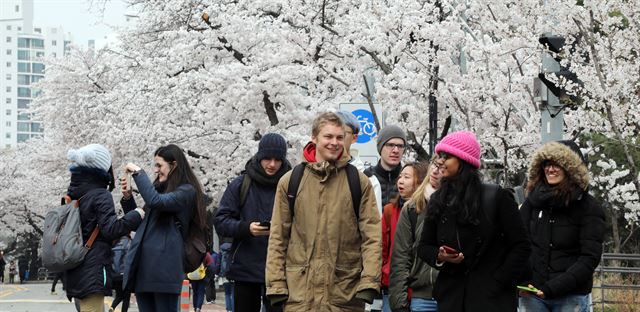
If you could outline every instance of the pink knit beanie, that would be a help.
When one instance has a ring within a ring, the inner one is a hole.
[[[480,146],[476,138],[475,134],[469,131],[459,131],[448,134],[436,145],[435,152],[437,153],[444,152],[454,156],[468,163],[476,168],[480,168]]]

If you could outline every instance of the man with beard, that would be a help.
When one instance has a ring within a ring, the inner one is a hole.
[[[222,198],[214,220],[215,229],[220,236],[233,238],[233,243],[231,249],[232,259],[230,268],[227,274],[227,278],[235,281],[234,296],[234,307],[236,312],[259,312],[262,303],[267,307],[267,311],[271,311],[270,305],[264,294],[265,290],[265,267],[270,224],[276,189],[279,179],[292,168],[286,158],[287,144],[283,137],[274,133],[268,133],[260,140],[258,152],[248,161],[242,175],[233,180],[227,188]]]

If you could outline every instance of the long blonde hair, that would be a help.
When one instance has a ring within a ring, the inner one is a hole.
[[[428,165],[426,176],[422,182],[418,187],[411,197],[409,203],[415,203],[416,213],[419,214],[426,210],[427,205],[427,201],[424,195],[427,189],[430,184],[430,177],[433,166],[432,166],[437,157],[438,156],[434,155]]]

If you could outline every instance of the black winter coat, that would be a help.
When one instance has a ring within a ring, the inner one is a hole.
[[[605,226],[605,218],[604,211],[592,196],[584,192],[579,199],[571,201],[568,206],[561,205],[555,206],[535,206],[530,196],[524,203],[521,209],[521,216],[531,238],[533,250],[530,262],[531,271],[528,279],[524,284],[530,283],[544,292],[546,298],[552,299],[569,295],[584,295],[590,293],[593,285],[593,274],[600,260]]]
[[[401,171],[401,165],[396,166],[393,170],[387,171],[382,167],[379,160],[378,165],[367,168],[363,171],[368,177],[375,176],[379,182],[381,186],[381,195],[382,201],[381,206],[383,207],[394,199],[398,195],[397,184],[396,186],[397,180]]]
[[[118,219],[115,212],[115,207],[111,193],[106,188],[106,184],[94,178],[95,171],[91,172],[80,168],[73,168],[72,177],[77,174],[73,171],[83,172],[83,181],[77,185],[69,187],[68,194],[73,200],[81,198],[79,208],[83,239],[86,243],[97,224],[99,228],[99,233],[92,247],[86,255],[81,265],[65,272],[66,292],[68,298],[83,298],[94,293],[101,293],[107,296],[111,295],[111,285],[112,241],[136,229],[143,219],[137,211],[127,211],[124,217]]]
[[[478,225],[459,223],[449,207],[440,216],[425,219],[418,254],[428,264],[440,270],[434,289],[433,294],[438,303],[438,310],[450,312],[463,311],[517,311],[517,292],[516,283],[520,277],[531,251],[527,236],[514,199],[508,191],[501,189],[497,193],[493,220],[488,219],[490,209],[482,207],[483,214]],[[459,264],[445,263],[441,266],[436,266],[438,250],[444,244],[463,252],[465,259]],[[485,190],[481,196],[487,195]]]
[[[180,185],[175,191],[168,193],[159,193],[154,187],[146,173],[142,170],[132,176],[145,203],[147,212],[144,220],[136,232],[125,260],[124,285],[125,289],[134,292],[144,292],[174,294],[180,294],[182,282],[186,277],[183,269],[184,253],[184,246],[183,235],[185,238],[189,230],[189,223],[196,210],[196,192],[194,187],[189,184]],[[123,206],[135,207],[135,200],[131,199],[123,203]],[[181,225],[182,233],[178,228],[177,224]]]
[[[231,249],[231,262],[229,270],[226,275],[227,279],[255,283],[265,283],[265,271],[267,251],[269,236],[263,236],[255,237],[251,235],[249,228],[251,222],[271,221],[278,179],[292,168],[286,159],[277,173],[269,177],[260,166],[259,161],[254,157],[246,164],[246,172],[232,181],[226,189],[220,202],[218,210],[214,218],[214,224],[216,231],[220,236],[233,238],[233,243]],[[247,193],[244,206],[240,206],[240,195],[243,182],[248,175],[251,179],[251,183]]]

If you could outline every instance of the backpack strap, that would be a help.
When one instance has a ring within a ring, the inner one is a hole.
[[[481,208],[490,224],[494,223],[497,213],[497,209],[496,202],[498,190],[500,189],[500,186],[496,184],[486,183],[482,185],[483,190],[481,198]]]
[[[354,212],[356,217],[356,221],[360,220],[359,219],[362,194],[359,173],[356,167],[350,164],[349,163],[346,167],[348,182],[351,194]]]
[[[362,192],[359,177],[359,173],[356,167],[350,164],[346,166],[348,182],[351,194],[354,212],[357,220],[359,220]],[[305,164],[296,165],[292,171],[288,187],[287,195],[291,219],[293,219],[295,212],[294,213],[295,202],[300,183],[304,174]]]
[[[243,176],[243,181],[240,190],[240,203],[239,207],[243,207],[246,202],[247,197],[250,186],[252,181],[249,175],[245,173]]]
[[[306,164],[302,163],[297,165],[293,168],[288,187],[287,194],[289,208],[292,220],[293,220],[295,203],[300,183],[304,173],[305,165]]]
[[[86,244],[85,243],[85,248],[89,249],[91,248],[99,233],[99,228],[97,224],[96,226],[92,232]],[[65,195],[63,198],[66,203],[68,204],[72,202],[73,202],[69,195]],[[79,208],[80,204],[80,199],[85,196],[83,195],[81,198],[75,201],[74,208]]]

